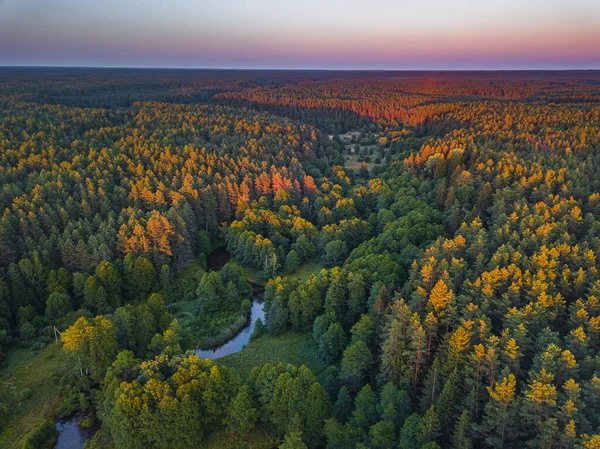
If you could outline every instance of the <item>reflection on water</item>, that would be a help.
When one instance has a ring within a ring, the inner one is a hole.
[[[245,345],[249,343],[251,335],[254,329],[256,321],[259,317],[264,322],[264,303],[261,298],[255,296],[252,304],[250,325],[241,330],[238,334],[226,343],[216,348],[205,350],[196,350],[196,354],[202,358],[216,359],[241,351]]]
[[[86,441],[92,438],[98,428],[95,426],[85,429],[78,425],[80,418],[76,417],[66,422],[60,422],[56,424],[56,429],[60,432],[57,443],[54,449],[82,449]]]

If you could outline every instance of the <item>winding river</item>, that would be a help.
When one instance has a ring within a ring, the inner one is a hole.
[[[250,321],[248,326],[243,329],[231,339],[222,345],[211,349],[201,350],[200,349],[196,350],[196,354],[202,358],[217,359],[230,354],[236,353],[242,350],[244,346],[250,342],[250,338],[255,326],[256,321],[259,317],[264,323],[264,302],[262,301],[262,297],[255,295],[253,298]]]
[[[196,349],[196,354],[202,358],[217,359],[241,351],[250,341],[251,334],[254,330],[257,318],[260,318],[264,322],[265,318],[263,296],[264,288],[258,284],[251,283],[253,288],[252,301],[252,305],[249,324],[245,327],[227,342],[214,348],[204,350]],[[57,423],[56,428],[60,432],[57,443],[54,449],[82,449],[85,443],[88,439],[92,438],[97,429],[95,426],[89,429],[83,429],[78,423],[80,417],[74,417],[71,420]],[[210,270],[219,270],[230,260],[230,256],[225,247],[219,247],[208,256],[207,264]]]
[[[212,348],[203,350],[199,349],[195,353],[202,358],[217,359],[240,351],[250,342],[250,338],[256,324],[256,320],[260,318],[263,322],[265,321],[264,304],[262,297],[264,291],[263,287],[257,284],[251,283],[253,288],[251,313],[250,317],[249,324],[227,342],[219,346]],[[230,256],[225,247],[218,247],[208,257],[207,264],[210,269],[215,270],[219,270],[230,260]]]

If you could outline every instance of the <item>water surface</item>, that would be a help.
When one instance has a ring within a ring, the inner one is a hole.
[[[250,341],[250,337],[254,329],[256,321],[259,317],[264,323],[264,303],[261,297],[255,295],[253,298],[251,313],[250,324],[243,329],[230,340],[224,344],[215,348],[203,350],[196,350],[197,355],[203,358],[216,359],[241,351]]]
[[[75,417],[65,422],[58,422],[56,425],[56,429],[60,432],[57,443],[53,449],[82,449],[85,443],[89,439],[91,439],[97,430],[97,426],[92,426],[91,428],[83,429],[78,423],[81,417]]]

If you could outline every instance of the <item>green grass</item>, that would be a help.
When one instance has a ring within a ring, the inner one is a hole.
[[[289,273],[284,270],[283,269],[276,273],[276,276],[287,277],[300,277],[301,280],[305,280],[312,274],[316,274],[324,268],[324,265],[318,260],[309,260],[301,265],[295,272]],[[264,285],[268,282],[268,278],[265,278],[260,270],[246,268],[239,265],[242,269],[245,278],[250,282],[260,285]],[[231,261],[235,263],[235,261],[232,257]]]
[[[9,423],[5,429],[0,435],[0,447],[4,449],[16,449],[21,447],[22,440],[27,433],[40,424],[46,419],[53,418],[57,407],[62,398],[58,387],[55,383],[53,377],[62,375],[76,368],[62,348],[52,344],[40,351],[34,351],[21,349],[10,352],[0,372],[0,401],[9,404]]]
[[[313,274],[318,274],[321,270],[325,268],[323,264],[320,260],[311,260],[304,263],[293,273],[288,274],[284,276],[299,277],[303,281],[305,280]]]
[[[264,286],[268,280],[268,278],[265,278],[260,270],[252,269],[244,267],[236,262],[234,258],[231,258],[231,262],[236,263],[241,269],[243,273],[244,278],[248,281],[255,284]]]
[[[298,366],[305,365],[317,376],[322,373],[327,367],[318,356],[318,349],[310,333],[287,333],[279,336],[274,336],[266,334],[253,341],[240,352],[223,357],[219,362],[237,371],[242,379],[246,378],[254,367],[260,367],[267,363],[290,363]]]

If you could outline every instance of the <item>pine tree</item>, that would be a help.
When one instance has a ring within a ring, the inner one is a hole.
[[[232,401],[228,409],[227,416],[225,420],[228,430],[232,435],[236,435],[245,438],[250,431],[254,428],[258,417],[257,411],[253,405],[250,390],[247,386],[243,386]]]
[[[487,436],[485,441],[487,446],[493,448],[504,448],[510,439],[508,432],[514,422],[514,414],[513,410],[516,392],[516,379],[513,374],[509,374],[499,382],[495,384],[493,388],[488,387],[488,391],[490,395],[490,400],[485,407],[485,414],[482,425]]]
[[[472,449],[472,444],[469,436],[470,434],[470,423],[468,411],[464,408],[463,411],[459,417],[454,427],[451,439],[451,445],[452,449]]]
[[[377,410],[377,396],[372,390],[371,386],[367,383],[358,393],[354,400],[354,410],[350,419],[350,424],[355,427],[365,430],[375,423],[378,415]]]
[[[420,447],[418,440],[420,429],[421,418],[418,414],[414,413],[407,418],[404,423],[401,429],[399,436],[399,442],[398,449],[419,449]]]
[[[306,397],[307,410],[306,411],[306,424],[303,439],[310,448],[320,447],[322,440],[324,422],[331,416],[331,404],[328,396],[321,385],[315,381],[310,387]]]
[[[337,420],[342,423],[346,422],[350,415],[352,411],[352,399],[349,393],[347,388],[344,386],[339,390],[336,402],[334,403],[333,410],[333,414],[336,419]]]
[[[345,346],[347,339],[342,327],[338,322],[334,322],[329,327],[327,331],[321,336],[319,343],[319,352],[327,363],[331,363],[337,361],[341,356]]]
[[[408,396],[404,390],[400,390],[390,382],[388,382],[383,387],[380,394],[379,412],[382,419],[389,421],[393,424],[395,429],[399,430],[407,417],[409,416],[411,409],[411,403]]]
[[[438,416],[441,427],[447,435],[456,419],[455,412],[456,414],[456,389],[459,377],[455,370],[445,383],[444,386],[435,401],[435,409]]]
[[[343,354],[340,374],[341,378],[349,387],[354,392],[362,383],[368,373],[373,362],[373,357],[368,347],[364,341],[359,341],[347,347]]]
[[[387,449],[393,447],[395,442],[395,431],[394,426],[391,422],[387,421],[380,421],[370,427],[369,432],[370,447],[373,449]]]
[[[307,445],[302,441],[302,432],[291,432],[285,436],[283,443],[278,447],[281,449],[308,449]]]
[[[419,431],[417,436],[417,440],[420,446],[423,446],[429,443],[436,441],[440,435],[440,426],[438,418],[436,413],[434,407],[430,407],[422,418],[419,427]]]

